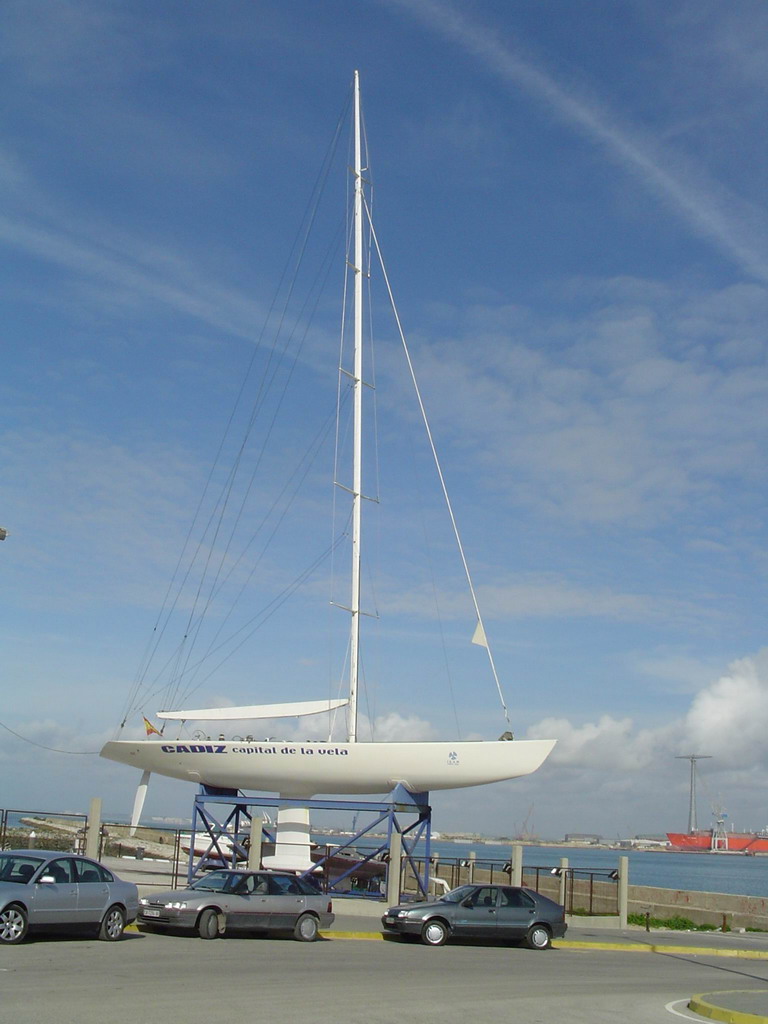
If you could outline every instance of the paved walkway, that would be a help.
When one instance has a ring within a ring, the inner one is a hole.
[[[554,940],[553,948],[581,952],[593,951],[655,954],[679,957],[717,957],[764,961],[768,962],[768,933],[754,933],[684,932],[655,930],[649,933],[640,928],[616,929],[591,929],[585,925],[570,925],[565,939]],[[690,1010],[706,1018],[730,1024],[768,1024],[768,988],[703,993],[692,995],[688,1005]],[[337,913],[332,929],[321,932],[324,937],[334,940],[359,940],[382,941],[384,937],[381,929],[379,911],[370,915]]]
[[[553,948],[587,952],[591,950],[614,952],[649,953],[681,957],[704,956],[768,961],[768,933],[681,932],[656,930],[648,932],[638,928],[593,930],[588,927],[570,925],[565,939],[555,940]],[[688,1005],[690,1010],[706,1018],[730,1024],[768,1024],[768,988],[761,990],[743,990],[703,993],[692,996]],[[337,914],[333,928],[322,934],[333,939],[383,940],[379,916],[356,916]]]

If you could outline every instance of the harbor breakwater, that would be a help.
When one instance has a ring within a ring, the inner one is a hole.
[[[724,925],[732,930],[745,929],[758,929],[768,931],[768,898],[681,890],[671,890],[630,884],[628,888],[628,903],[629,913],[645,914],[664,919],[679,917],[687,918],[697,924],[705,924],[720,928]]]

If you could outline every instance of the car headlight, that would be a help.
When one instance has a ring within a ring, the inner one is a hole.
[[[406,910],[399,910],[396,916],[399,918],[403,918],[408,917],[410,911]]]
[[[143,897],[139,899],[139,904],[143,906],[147,906],[149,904],[149,900]]]
[[[182,910],[187,908],[187,903],[184,901],[174,901],[165,904],[165,909],[169,909]]]

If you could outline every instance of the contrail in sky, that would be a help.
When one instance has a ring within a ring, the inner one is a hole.
[[[572,88],[559,85],[551,75],[516,53],[501,34],[474,21],[464,12],[441,0],[382,0],[387,6],[401,8],[436,34],[443,36],[476,58],[498,78],[523,90],[540,101],[568,125],[603,145],[616,161],[664,199],[701,235],[706,236],[750,275],[768,282],[768,253],[765,240],[760,233],[752,239],[755,214],[748,211],[737,213],[732,207],[746,203],[725,195],[722,187],[704,181],[701,172],[696,172],[697,184],[693,184],[691,168],[673,167],[675,161],[637,131],[618,123],[616,116],[595,100],[577,96]]]

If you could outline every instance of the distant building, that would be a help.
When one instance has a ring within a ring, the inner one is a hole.
[[[656,834],[640,834],[635,836],[631,844],[636,847],[660,847],[667,848],[671,845],[669,840],[665,834],[660,835]]]
[[[569,833],[564,836],[564,843],[571,843],[589,845],[599,845],[602,841],[602,836],[595,834]]]

